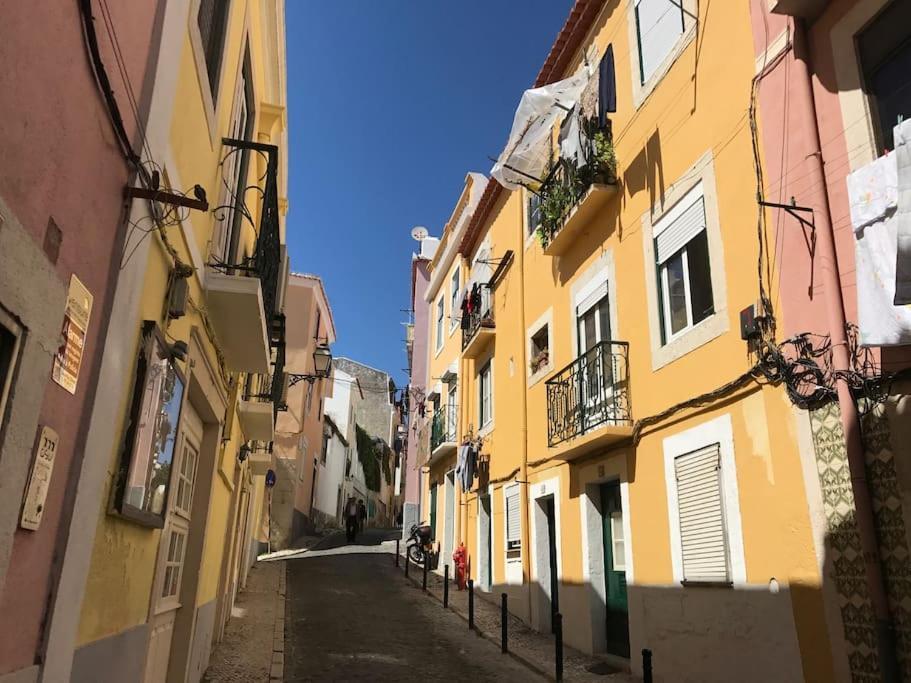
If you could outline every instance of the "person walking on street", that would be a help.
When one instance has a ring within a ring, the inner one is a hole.
[[[362,498],[358,504],[358,512],[359,528],[362,533],[366,527],[367,515],[367,508]]]
[[[345,519],[347,542],[352,544],[355,540],[358,526],[359,507],[353,496],[349,496],[346,504],[344,513]]]

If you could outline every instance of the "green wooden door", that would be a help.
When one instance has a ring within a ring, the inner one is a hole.
[[[625,570],[625,543],[619,481],[601,485],[601,504],[605,570],[606,606],[606,649],[609,653],[628,658],[630,654],[628,620],[627,588]]]
[[[430,502],[429,504],[430,508],[429,523],[432,533],[432,539],[435,539],[436,535],[437,498],[437,485],[433,484],[430,488]]]

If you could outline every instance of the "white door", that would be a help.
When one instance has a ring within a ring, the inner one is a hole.
[[[170,478],[170,492],[164,527],[162,532],[153,591],[150,638],[144,679],[145,683],[166,683],[174,623],[177,611],[180,607],[180,590],[189,531],[195,481],[202,435],[202,422],[188,401],[184,406],[181,417],[181,428]]]
[[[446,473],[445,484],[444,539],[441,558],[440,556],[440,569],[447,564],[452,565],[452,555],[454,548],[454,532],[456,503],[455,496],[455,475],[453,471]],[[452,576],[452,570],[449,575]]]

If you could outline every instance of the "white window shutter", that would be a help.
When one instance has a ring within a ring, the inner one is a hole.
[[[656,247],[656,257],[659,264],[664,263],[678,252],[690,241],[702,231],[706,229],[706,220],[704,202],[704,197],[700,195],[673,220],[655,237]]]
[[[514,490],[506,494],[507,540],[507,548],[518,547],[520,544],[521,534],[519,503],[519,490]]]
[[[690,582],[729,582],[730,578],[726,532],[722,498],[720,449],[717,443],[699,450],[677,457],[674,462],[677,487],[681,545],[684,580]]]
[[[683,11],[679,0],[637,0],[636,6],[639,46],[641,58],[641,80],[644,84],[660,66],[671,51],[684,30]]]

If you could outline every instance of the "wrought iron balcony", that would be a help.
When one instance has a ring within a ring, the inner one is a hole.
[[[585,435],[606,426],[632,426],[629,396],[628,361],[628,342],[606,341],[598,344],[546,381],[548,432],[548,446],[554,447],[571,439]]]
[[[430,447],[432,453],[445,444],[452,444],[454,447],[457,436],[457,406],[454,404],[447,404],[439,408],[433,416],[431,428]]]
[[[564,251],[578,232],[606,203],[616,192],[616,165],[610,128],[598,129],[595,123],[589,123],[587,133],[582,133],[579,147],[582,157],[578,159],[558,158],[538,190],[538,203],[533,220],[537,221],[536,233],[547,255],[558,255]]]
[[[479,349],[483,347],[483,342],[494,333],[495,327],[490,289],[486,286],[480,286],[480,302],[468,313],[467,318],[462,320],[462,349],[467,357],[474,357]]]

